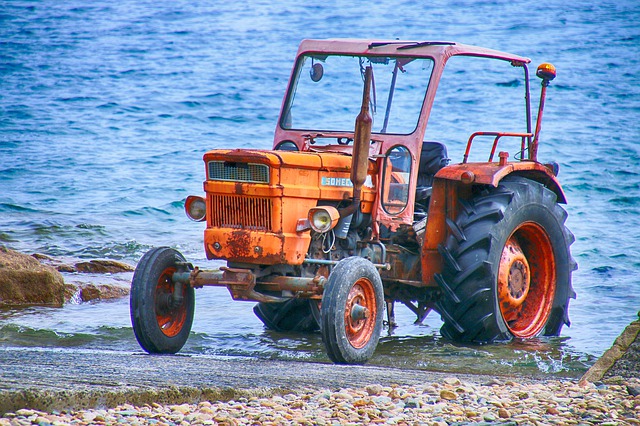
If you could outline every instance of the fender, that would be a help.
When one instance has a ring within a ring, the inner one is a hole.
[[[566,197],[556,177],[553,173],[552,167],[533,161],[525,161],[509,163],[501,159],[500,163],[464,163],[452,165],[442,168],[435,176],[433,183],[424,243],[422,250],[422,282],[428,286],[437,286],[433,274],[442,270],[442,258],[443,254],[439,252],[439,247],[451,232],[455,232],[454,222],[460,208],[460,199],[469,199],[473,185],[489,185],[497,187],[502,179],[511,174],[525,177],[543,184],[553,191],[557,196],[557,201],[566,205]]]
[[[500,163],[464,163],[448,166],[440,170],[434,177],[437,178],[459,181],[466,184],[485,184],[497,187],[500,181],[507,175],[514,174],[525,177],[543,184],[553,191],[557,196],[557,201],[562,204],[566,204],[566,197],[557,179],[552,170],[552,166],[532,161],[525,161],[510,163],[500,161]]]

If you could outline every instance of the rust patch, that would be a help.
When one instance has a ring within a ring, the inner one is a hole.
[[[227,242],[228,249],[230,253],[232,258],[245,258],[252,257],[251,231],[238,230],[232,232]]]

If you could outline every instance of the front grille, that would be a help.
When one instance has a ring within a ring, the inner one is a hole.
[[[223,227],[254,230],[271,231],[271,203],[269,198],[226,195],[215,195],[211,197],[211,218],[213,227]]]
[[[269,166],[262,164],[235,162],[223,161],[208,161],[208,172],[210,180],[231,181],[258,183],[269,183]]]

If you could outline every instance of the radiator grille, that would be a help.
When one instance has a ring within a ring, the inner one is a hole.
[[[235,162],[215,161],[208,161],[208,172],[210,180],[233,181],[259,183],[269,183],[269,166],[262,164]]]
[[[271,202],[268,198],[225,195],[214,195],[211,199],[211,218],[213,227],[226,227],[240,229],[271,231]]]

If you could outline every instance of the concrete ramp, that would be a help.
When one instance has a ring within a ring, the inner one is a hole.
[[[585,374],[580,381],[596,382],[605,379],[617,377],[621,377],[627,379],[640,379],[640,320],[635,320],[629,324],[621,334],[614,342],[611,348],[607,350]]]

